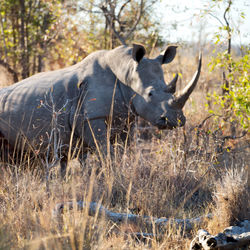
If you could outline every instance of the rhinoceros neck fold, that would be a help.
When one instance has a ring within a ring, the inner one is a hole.
[[[134,61],[132,57],[132,49],[126,46],[121,46],[117,48],[107,52],[105,56],[105,61],[108,66],[118,81],[117,82],[117,90],[121,99],[120,100],[128,110],[131,106],[133,111],[133,109],[132,98],[134,93],[130,85],[131,81],[131,76],[136,66]]]
[[[105,58],[108,65],[115,76],[125,85],[129,86],[131,73],[134,68],[134,64],[135,64],[131,56],[132,52],[131,48],[129,48],[125,46],[121,46],[113,50],[109,51],[108,51]]]
[[[125,94],[124,95],[122,88],[121,87],[121,83],[118,79],[117,85],[118,91],[119,91],[123,102],[126,103]]]

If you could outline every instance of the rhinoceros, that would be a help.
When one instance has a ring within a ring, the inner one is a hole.
[[[180,93],[175,94],[178,75],[168,84],[165,83],[162,65],[170,63],[175,58],[177,46],[168,46],[165,52],[153,59],[145,58],[146,52],[144,46],[137,44],[131,46],[120,46],[112,50],[103,50],[92,53],[80,62],[67,68],[36,74],[13,85],[0,90],[0,136],[4,142],[3,145],[13,148],[17,146],[17,138],[28,148],[40,155],[45,155],[48,150],[59,144],[61,168],[64,172],[67,164],[67,152],[78,147],[85,156],[88,150],[95,148],[97,144],[102,151],[107,150],[107,128],[112,117],[111,139],[116,134],[122,134],[128,121],[134,115],[141,117],[160,129],[170,129],[183,126],[186,120],[182,108],[196,85],[201,71],[201,55],[198,64],[198,68],[192,79]],[[76,145],[76,140],[81,142]]]

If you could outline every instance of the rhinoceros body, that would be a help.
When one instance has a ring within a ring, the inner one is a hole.
[[[60,151],[62,155],[66,155],[69,147],[74,148],[78,138],[81,142],[81,148],[82,152],[95,147],[97,142],[104,151],[107,144],[107,125],[112,113],[112,137],[114,133],[121,133],[126,125],[129,114],[138,115],[161,129],[171,129],[185,124],[185,118],[182,112],[182,108],[197,83],[200,74],[201,60],[194,78],[178,97],[174,95],[177,77],[167,86],[164,80],[162,65],[170,62],[174,59],[176,52],[176,46],[171,46],[166,49],[165,54],[153,59],[144,58],[145,50],[142,45],[133,45],[133,47],[122,46],[109,51],[104,50],[93,53],[77,64],[66,68],[54,71],[41,73],[35,75],[6,88],[0,89],[0,137],[8,142],[9,146],[14,148],[18,138],[25,142],[26,146],[37,152],[43,154],[47,152],[49,145],[56,139],[52,136],[56,129],[58,138],[57,139],[61,146]]]

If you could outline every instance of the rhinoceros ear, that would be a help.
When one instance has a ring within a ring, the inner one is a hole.
[[[156,59],[156,60],[160,61],[161,64],[165,64],[169,63],[174,59],[176,54],[176,50],[178,46],[168,46],[164,53],[164,54],[159,55]]]
[[[133,44],[132,56],[134,60],[138,62],[139,63],[142,59],[146,53],[146,51],[144,47],[145,46],[143,46],[139,44]]]

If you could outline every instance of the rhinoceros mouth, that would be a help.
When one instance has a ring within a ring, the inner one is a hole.
[[[172,123],[165,117],[161,117],[156,123],[157,128],[162,130],[167,129],[173,130],[172,129],[177,127],[176,125]]]

